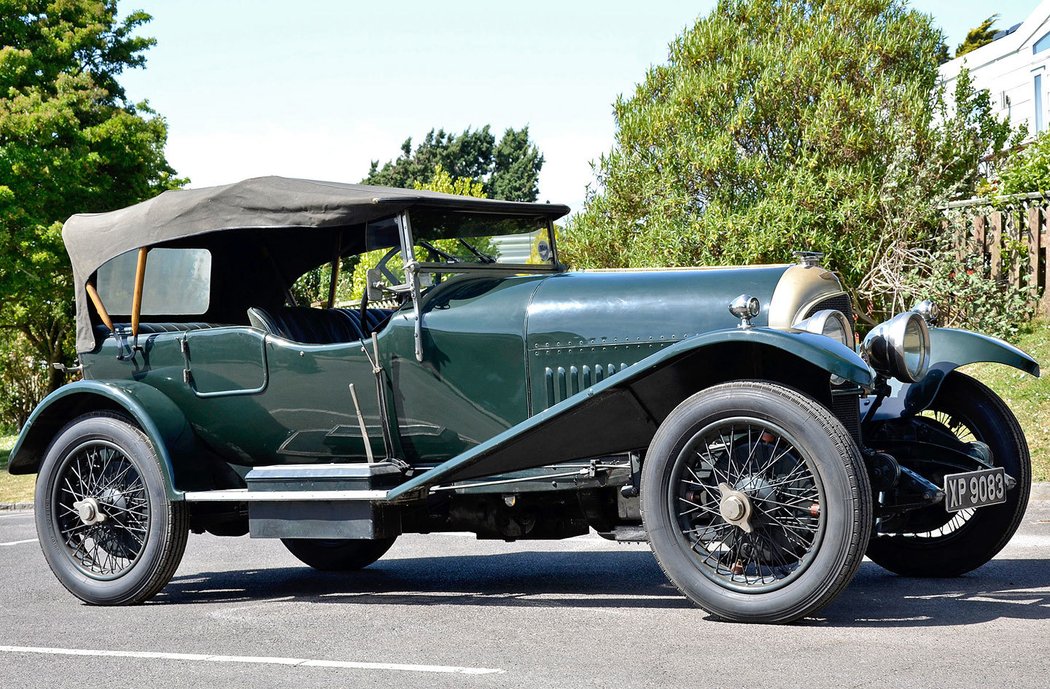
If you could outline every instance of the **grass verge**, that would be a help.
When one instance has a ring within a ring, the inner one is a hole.
[[[13,503],[29,503],[33,502],[35,475],[28,475],[12,476],[7,471],[8,457],[16,439],[16,435],[0,435],[0,504]]]
[[[1036,321],[1018,340],[1015,344],[1039,362],[1043,368],[1043,377],[1038,379],[1007,366],[991,364],[975,364],[962,368],[964,372],[982,381],[1002,397],[1017,417],[1025,433],[1032,459],[1034,481],[1050,481],[1050,321]]]

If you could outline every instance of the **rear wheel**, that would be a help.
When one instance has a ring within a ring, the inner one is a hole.
[[[110,414],[99,413],[82,416],[66,426],[52,442],[40,467],[36,488],[36,525],[43,553],[54,574],[71,593],[93,605],[122,605],[139,603],[153,596],[169,582],[181,560],[188,537],[188,511],[185,503],[168,500],[158,457],[145,434],[125,418]]]
[[[964,443],[976,441],[987,444],[994,464],[1016,480],[1017,486],[1007,493],[1007,501],[1000,505],[950,513],[939,504],[909,513],[894,521],[893,532],[876,534],[870,541],[867,554],[874,562],[895,573],[906,576],[948,577],[961,575],[988,562],[1004,547],[1018,528],[1026,509],[1031,485],[1031,475],[1029,451],[1023,432],[1011,411],[995,393],[975,379],[955,371],[948,375],[930,408],[923,415],[953,434]],[[943,486],[943,475],[926,477]]]
[[[361,569],[380,559],[392,546],[396,538],[390,538],[373,540],[341,539],[282,539],[284,546],[300,561],[315,569],[325,571],[349,571]]]
[[[813,613],[831,601],[848,583],[862,560],[872,524],[870,488],[857,446],[843,426],[820,404],[789,388],[761,382],[736,382],[712,387],[684,401],[664,420],[648,450],[642,470],[641,496],[642,516],[654,554],[669,579],[696,604],[719,617],[740,622],[789,622]]]

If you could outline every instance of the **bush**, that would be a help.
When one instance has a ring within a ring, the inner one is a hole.
[[[904,294],[910,294],[911,303],[924,299],[931,299],[937,303],[941,311],[938,325],[968,329],[1009,340],[1015,340],[1035,314],[1036,289],[1026,278],[1022,287],[1013,286],[1004,278],[992,280],[983,254],[969,253],[961,258],[950,233],[945,232],[934,241],[931,250],[920,255],[913,270],[908,274]],[[1027,248],[1018,241],[1007,242],[1002,252],[1002,276],[1008,276],[1015,265],[1026,269],[1028,260]]]

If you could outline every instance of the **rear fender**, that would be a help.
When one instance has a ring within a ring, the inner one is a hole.
[[[1019,349],[1001,340],[985,335],[964,330],[945,328],[931,328],[931,365],[927,374],[920,383],[906,384],[891,380],[891,395],[887,397],[874,415],[873,420],[879,420],[914,415],[924,410],[933,402],[946,376],[958,367],[973,363],[983,362],[1004,364],[1038,377],[1040,376],[1040,367],[1034,359]],[[862,401],[862,410],[873,400],[869,399]]]
[[[578,393],[399,486],[390,493],[390,499],[420,497],[431,486],[467,479],[494,475],[583,458],[613,454],[647,447],[662,420],[686,397],[709,386],[736,379],[764,379],[790,385],[830,404],[829,373],[867,389],[873,382],[872,370],[854,351],[829,338],[807,332],[761,328],[718,330],[680,341]]]
[[[112,382],[80,381],[66,385],[50,394],[39,404],[23,427],[11,452],[9,470],[13,474],[35,474],[52,440],[67,423],[81,415],[95,411],[112,411],[130,416],[138,427],[145,433],[157,453],[165,481],[168,497],[174,500],[182,500],[182,491],[176,481],[175,460],[184,459],[191,464],[180,468],[191,469],[194,456],[199,456],[195,436],[181,411],[167,396],[150,386],[135,382]],[[186,472],[187,480],[193,481]]]

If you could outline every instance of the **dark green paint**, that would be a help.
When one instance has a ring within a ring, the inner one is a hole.
[[[1005,364],[1026,372],[1036,377],[1040,376],[1040,367],[1035,360],[1019,349],[1001,340],[978,333],[950,328],[930,328],[931,347],[930,356],[931,365],[928,374],[918,383],[904,386],[898,396],[903,396],[903,409],[905,414],[915,414],[925,409],[932,403],[948,373],[961,366],[981,362]]]
[[[873,383],[872,371],[854,351],[828,338],[807,332],[770,330],[766,328],[720,330],[694,336],[662,349],[640,362],[549,408],[544,410],[506,431],[403,484],[391,492],[390,500],[408,496],[430,486],[452,482],[482,462],[496,460],[502,451],[530,442],[530,437],[542,434],[551,422],[577,412],[584,413],[584,408],[630,389],[631,385],[666,364],[691,352],[721,343],[748,342],[783,350],[856,384],[867,387]],[[536,456],[512,469],[527,469],[549,463],[543,456]]]
[[[181,499],[181,491],[177,490],[174,475],[173,462],[192,452],[192,435],[184,415],[173,402],[153,387],[134,381],[94,381],[86,380],[68,384],[48,395],[35,409],[21,431],[12,450],[9,470],[11,474],[35,473],[46,448],[58,431],[74,417],[66,412],[74,406],[81,414],[100,407],[90,399],[103,400],[113,403],[132,417],[147,436],[157,452],[169,497],[173,499]]]
[[[764,310],[751,330],[740,330],[726,305],[741,292],[751,293],[767,305],[785,266],[740,269],[591,273],[517,276],[496,273],[455,276],[429,289],[422,299],[424,361],[416,362],[413,341],[414,315],[409,307],[396,312],[378,337],[396,454],[420,467],[460,465],[525,432],[598,392],[627,384],[671,358],[716,343],[747,340],[787,351],[844,378],[867,386],[871,373],[853,352],[819,335],[768,330]],[[82,355],[86,379],[124,381],[103,386],[115,390],[131,384],[139,393],[122,402],[137,419],[178,412],[199,442],[230,464],[244,467],[286,463],[296,464],[362,460],[367,456],[347,385],[354,383],[374,455],[384,456],[374,373],[360,343],[305,345],[266,335],[245,325],[144,335],[132,357],[112,336],[95,352]],[[534,467],[548,462],[538,455]],[[164,433],[152,438],[167,443]]]

